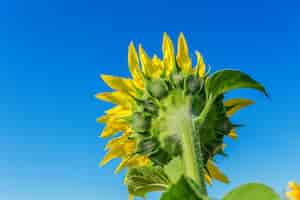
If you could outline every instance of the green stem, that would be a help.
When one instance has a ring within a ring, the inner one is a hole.
[[[200,189],[201,193],[207,196],[206,184],[205,184],[204,167],[206,166],[204,166],[202,154],[201,147],[201,141],[200,134],[196,132],[195,131],[195,127],[193,126],[194,147],[197,157],[196,157],[198,165],[198,171],[200,179],[199,182]]]
[[[199,116],[193,122],[193,132],[194,150],[196,153],[196,157],[195,157],[197,164],[198,168],[199,182],[196,182],[199,184],[201,193],[207,196],[207,192],[206,188],[204,172],[204,166],[201,148],[201,138],[199,133],[197,132],[196,131],[196,126],[201,127],[205,122],[205,120],[209,112],[214,100],[213,98],[208,98],[208,100],[204,108]]]
[[[206,184],[205,186],[204,167],[205,167],[203,161],[201,149],[201,141],[200,134],[195,131],[195,126],[203,124],[212,104],[213,100],[209,99],[202,112],[198,118],[196,118],[194,122],[189,115],[185,116],[182,116],[180,130],[182,137],[183,156],[184,168],[184,172],[186,176],[190,178],[197,183],[202,194],[207,196]]]
[[[198,117],[194,119],[194,123],[197,127],[201,127],[204,123],[208,113],[209,112],[212,105],[214,101],[214,98],[210,97],[208,97],[207,103],[205,105],[201,113]]]
[[[181,122],[180,130],[182,138],[183,159],[184,163],[184,172],[186,176],[192,179],[199,185],[200,185],[200,179],[201,179],[198,168],[199,168],[197,160],[197,156],[194,142],[193,129],[192,121],[188,118],[183,117],[182,121]]]

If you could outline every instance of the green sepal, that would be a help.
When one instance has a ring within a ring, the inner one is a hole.
[[[163,97],[167,96],[168,92],[168,86],[165,80],[161,79],[156,79],[154,80],[147,80],[146,82],[146,86],[147,90],[151,96],[152,96],[158,99],[162,99]]]
[[[165,191],[160,199],[161,200],[208,200],[208,197],[202,195],[198,188],[199,188],[195,182],[191,179],[187,177],[183,176],[182,176],[177,183],[172,185],[166,192]]]
[[[198,116],[200,114],[204,107],[205,103],[205,96],[204,92],[202,92],[198,94],[194,94],[191,98],[191,105],[192,103],[191,111],[193,115]]]
[[[132,127],[135,132],[140,133],[141,131],[141,133],[145,132],[150,129],[151,125],[151,116],[147,116],[146,113],[136,112],[132,114]]]
[[[182,153],[182,147],[180,139],[178,136],[178,135],[177,136],[176,134],[167,136],[163,139],[163,143],[162,146],[165,151],[170,155],[172,156],[172,157],[181,155]]]
[[[172,83],[176,86],[175,87],[179,88],[183,88],[184,84],[184,75],[180,73],[174,73],[171,75],[171,79]]]
[[[142,105],[144,109],[143,111],[146,112],[150,113],[151,115],[155,115],[155,116],[157,115],[159,110],[159,106],[154,103],[153,102],[148,100],[149,101],[144,101],[142,104]]]
[[[189,94],[195,94],[193,93],[197,92],[199,93],[203,86],[204,82],[203,80],[195,76],[191,75],[186,78],[186,89]]]
[[[137,148],[137,152],[136,153],[143,155],[150,155],[156,153],[158,150],[160,145],[159,141],[155,138],[153,137],[149,137],[151,138],[146,138],[141,140],[138,144]]]
[[[163,166],[169,162],[172,158],[170,154],[169,154],[164,150],[161,148],[159,148],[155,153],[150,155],[149,157],[154,164],[159,166]]]
[[[129,169],[127,174],[125,183],[128,187],[128,189],[129,193],[135,196],[144,197],[147,193],[157,191],[163,191],[167,190],[170,185],[170,182],[167,176],[164,172],[160,167],[148,166],[149,167],[131,168]]]
[[[179,156],[174,158],[173,158],[168,164],[164,166],[164,171],[168,176],[170,180],[172,183],[176,183],[181,177],[184,173],[184,168],[182,160]]]

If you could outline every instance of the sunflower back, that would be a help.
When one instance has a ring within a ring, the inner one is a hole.
[[[206,66],[200,53],[196,51],[197,64],[192,68],[192,60],[189,54],[188,46],[182,32],[178,38],[177,53],[176,57],[172,41],[168,35],[164,33],[162,46],[163,60],[159,59],[155,54],[151,59],[139,44],[139,55],[131,41],[129,46],[128,59],[129,68],[133,79],[102,75],[102,79],[115,91],[97,94],[97,98],[117,105],[105,113],[98,121],[106,124],[100,137],[115,137],[107,143],[106,148],[108,152],[100,165],[104,165],[114,158],[121,158],[121,164],[116,168],[117,173],[125,167],[129,168],[125,181],[129,188],[131,195],[143,196],[150,191],[165,189],[177,181],[179,177],[189,170],[192,164],[188,160],[196,159],[195,164],[198,168],[198,176],[205,177],[206,183],[211,184],[212,178],[227,183],[228,179],[216,166],[213,160],[217,154],[224,155],[224,137],[237,138],[235,130],[239,126],[231,122],[229,117],[238,110],[254,102],[247,99],[234,99],[224,102],[224,93],[236,88],[254,88],[266,94],[265,88],[242,72],[231,70],[224,70],[211,75],[206,70]],[[143,176],[146,172],[148,176],[151,171],[153,180],[149,179],[149,185]],[[153,187],[155,180],[159,183],[161,187]]]

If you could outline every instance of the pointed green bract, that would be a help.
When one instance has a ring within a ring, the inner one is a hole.
[[[180,178],[183,175],[184,171],[182,160],[180,157],[177,157],[172,160],[166,165],[164,166],[164,170],[165,172],[168,176],[172,183],[176,183]]]
[[[207,95],[209,95],[215,98],[216,97],[227,92],[235,89],[244,88],[256,89],[257,90],[268,96],[268,95],[264,87],[259,83],[253,79],[248,75],[240,71],[236,70],[222,70],[215,73],[210,77],[209,78],[207,82],[206,89]]]
[[[280,200],[280,198],[278,194],[276,193],[269,187],[260,183],[250,183],[238,187],[234,189],[225,196],[222,200]]]
[[[128,187],[129,193],[135,196],[144,197],[147,193],[157,191],[163,191],[167,190],[170,185],[170,182],[167,176],[161,168],[149,166],[150,167],[135,168],[131,168],[126,176],[126,183]]]

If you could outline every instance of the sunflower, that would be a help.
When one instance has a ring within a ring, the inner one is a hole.
[[[222,75],[217,74],[212,81],[202,56],[199,51],[195,51],[196,63],[193,67],[186,39],[182,33],[178,36],[177,51],[176,56],[173,44],[169,36],[164,32],[162,46],[163,59],[154,54],[151,58],[140,44],[138,48],[138,54],[132,41],[128,48],[128,63],[132,78],[126,78],[107,75],[101,75],[102,80],[114,91],[96,94],[96,98],[116,105],[112,108],[106,111],[104,116],[99,117],[97,121],[106,124],[101,134],[101,138],[112,138],[106,145],[107,153],[99,165],[103,166],[115,158],[122,159],[115,172],[118,172],[125,168],[134,169],[144,168],[148,166],[154,166],[163,170],[176,158],[184,157],[185,147],[189,146],[185,144],[182,123],[197,122],[203,111],[208,110],[203,124],[192,123],[192,131],[201,137],[201,161],[204,165],[203,172],[207,184],[211,184],[213,179],[226,183],[230,182],[228,178],[219,170],[214,161],[216,155],[224,155],[224,137],[237,138],[236,129],[240,126],[231,122],[230,118],[235,112],[244,107],[254,103],[250,100],[241,98],[224,101],[223,92],[227,91],[226,87],[218,87],[222,90],[216,91],[215,85],[222,83]],[[265,92],[264,88],[259,85],[247,76],[240,73],[234,81],[240,81],[241,77],[252,84],[240,85],[230,88],[251,87]],[[229,75],[236,72],[228,69],[229,77],[236,77]],[[130,187],[130,182],[127,175],[125,182]],[[215,96],[210,100],[212,90]],[[205,108],[210,101],[210,109]]]
[[[286,196],[291,200],[300,200],[300,187],[296,182],[292,181],[290,183],[289,181],[288,187],[289,185],[290,191],[288,192],[286,192]]]

